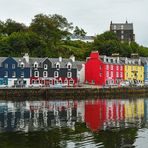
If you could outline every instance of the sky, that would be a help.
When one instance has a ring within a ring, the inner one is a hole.
[[[134,31],[136,39],[136,42],[140,44],[148,47],[148,19],[147,15],[148,11],[147,12],[148,6],[148,0],[0,0],[0,20],[4,21],[9,18],[10,18],[18,22],[25,23],[23,24],[29,25],[36,14],[42,13],[45,14],[59,14],[67,18],[68,21],[73,23],[74,25],[84,29],[87,33],[87,35],[94,35],[103,33],[105,31],[109,30],[110,22],[117,23],[123,23],[127,20],[129,23],[133,23],[134,27]]]

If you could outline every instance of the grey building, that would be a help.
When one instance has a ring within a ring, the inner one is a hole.
[[[128,42],[135,41],[135,36],[133,27],[133,23],[128,23],[127,21],[124,23],[113,23],[111,20],[110,27],[110,31],[114,32],[117,36],[118,38],[121,42],[128,41]]]

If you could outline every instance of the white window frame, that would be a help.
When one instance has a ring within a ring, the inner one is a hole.
[[[116,73],[116,77],[119,77],[119,73],[117,71]]]
[[[123,77],[123,73],[121,71],[120,73],[120,77]]]
[[[111,71],[111,77],[113,77],[113,71]]]
[[[48,72],[47,71],[43,71],[43,77],[48,77]]]
[[[59,69],[60,69],[60,63],[56,63],[56,68]]]
[[[48,65],[46,64],[44,64],[44,69],[48,70],[46,69],[48,69]]]
[[[119,66],[117,64],[116,69],[117,70],[119,70]]]
[[[34,77],[39,77],[39,71],[34,71]]]
[[[58,71],[54,71],[54,77],[59,77],[59,72]]]
[[[38,68],[38,63],[36,62],[34,62],[34,66],[33,64],[34,68]]]
[[[71,78],[72,77],[72,73],[70,72],[67,73],[67,78]]]
[[[24,63],[22,61],[20,64],[21,69],[22,68],[24,68]]]
[[[111,65],[111,70],[113,70],[113,65]]]

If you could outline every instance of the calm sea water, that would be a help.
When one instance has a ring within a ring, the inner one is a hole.
[[[112,148],[129,148],[133,147],[142,148],[148,148],[148,98],[141,98],[137,99],[133,98],[134,99],[117,99],[79,100],[68,100],[62,101],[58,100],[50,101],[28,101],[22,102],[4,101],[0,101],[0,148],[95,148],[99,147]]]

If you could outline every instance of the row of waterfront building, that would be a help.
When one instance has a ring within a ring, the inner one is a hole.
[[[131,58],[115,56],[109,57],[104,55],[100,56],[98,52],[94,51],[95,52],[91,52],[90,57],[87,58],[85,62],[83,61],[76,61],[74,55],[67,59],[61,57],[57,58],[47,58],[49,57],[41,58],[37,58],[29,57],[28,53],[21,57],[0,57],[0,86],[5,85],[9,87],[16,86],[26,86],[24,87],[33,86],[54,86],[58,84],[65,86],[77,86],[81,83],[82,84],[90,84],[103,86],[106,85],[116,85],[120,84],[120,82],[124,81],[128,81],[132,83],[139,83],[143,84],[148,82],[148,57],[135,57]]]

